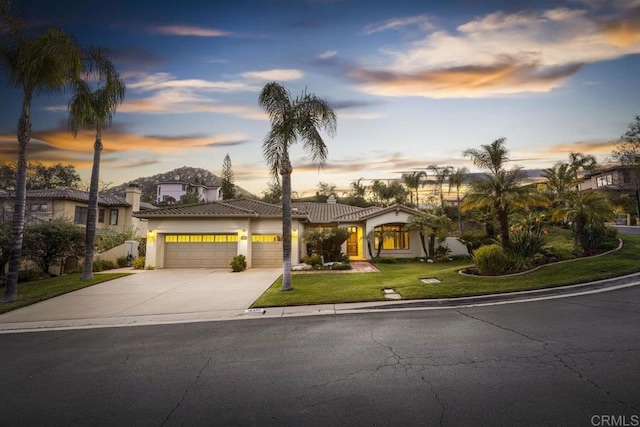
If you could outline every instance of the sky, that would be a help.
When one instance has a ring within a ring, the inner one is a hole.
[[[517,0],[379,1],[357,0],[292,0],[178,1],[13,0],[18,12],[36,24],[61,26],[83,44],[107,47],[127,86],[125,102],[118,108],[111,128],[103,132],[102,181],[117,184],[184,166],[202,167],[219,176],[226,153],[231,157],[236,184],[259,195],[267,188],[270,173],[262,154],[262,142],[271,125],[258,104],[258,93],[267,82],[276,81],[298,96],[304,89],[327,100],[337,114],[337,133],[333,138],[323,133],[329,151],[326,166],[318,171],[298,143],[291,149],[293,189],[301,196],[314,194],[319,181],[335,184],[339,191],[346,191],[353,180],[398,179],[401,173],[422,170],[433,164],[475,169],[462,152],[504,137],[513,164],[529,169],[545,168],[567,159],[570,152],[588,153],[603,161],[640,110],[640,0],[555,0],[530,2]],[[89,131],[74,136],[66,129],[69,93],[37,97],[32,106],[33,131],[29,159],[75,165],[84,180],[89,181],[94,135]],[[21,92],[2,81],[0,85],[0,161],[16,161],[16,125],[21,105]]]

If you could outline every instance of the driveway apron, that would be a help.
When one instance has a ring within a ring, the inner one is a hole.
[[[281,274],[281,268],[258,268],[234,274],[227,269],[172,269],[150,270],[95,285],[0,315],[0,332],[21,329],[57,328],[90,326],[116,326],[166,322],[226,319],[243,316],[244,312]]]

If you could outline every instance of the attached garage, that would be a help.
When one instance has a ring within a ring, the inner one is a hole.
[[[238,238],[237,234],[170,234],[165,235],[164,268],[228,268],[233,257],[237,255]]]
[[[281,267],[283,262],[283,255],[282,234],[253,234],[251,239],[252,241],[252,267]]]

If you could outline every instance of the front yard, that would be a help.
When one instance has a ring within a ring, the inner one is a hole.
[[[292,275],[294,291],[280,292],[281,278],[276,281],[251,307],[263,307],[377,301],[385,301],[383,288],[391,288],[405,299],[415,299],[457,297],[509,292],[553,287],[580,283],[619,276],[640,271],[640,236],[622,235],[624,242],[622,249],[603,256],[585,258],[563,263],[553,264],[521,275],[508,277],[483,277],[460,275],[458,270],[472,265],[471,260],[437,264],[418,263],[404,264],[377,264],[380,273],[327,274]],[[420,282],[421,278],[437,278],[441,283],[427,284]]]

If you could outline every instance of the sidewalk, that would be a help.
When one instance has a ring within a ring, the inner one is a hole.
[[[155,280],[159,275],[150,274],[130,276],[116,280],[123,281],[114,288],[113,281],[80,290],[60,297],[0,315],[0,334],[49,330],[79,329],[234,320],[345,314],[410,310],[427,310],[528,302],[590,294],[640,285],[640,273],[633,274],[616,278],[569,286],[529,291],[456,298],[334,304],[246,309],[279,275],[279,269],[252,270],[263,277],[266,270],[273,270],[268,278],[260,280],[247,274],[239,275],[217,271],[201,271],[199,275],[181,270],[164,270],[164,285]],[[117,301],[109,300],[109,295],[122,297],[120,289],[135,286],[136,281],[132,277],[150,279],[155,289],[159,286],[170,287],[154,296],[145,295],[144,288],[138,288],[143,300],[140,304],[131,298],[136,294],[131,288],[125,297],[129,300],[130,307],[120,311]],[[59,312],[42,306],[47,303],[52,304],[57,300],[58,309],[77,306],[74,311]],[[211,293],[211,280],[226,280],[225,288],[217,288]],[[214,307],[202,295],[221,295]],[[101,297],[87,300],[101,303],[87,305],[86,293]],[[246,283],[255,283],[240,292],[241,286],[237,282],[242,279]]]

